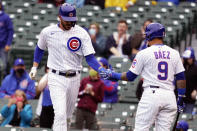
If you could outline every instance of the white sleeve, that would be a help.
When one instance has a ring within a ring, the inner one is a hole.
[[[84,56],[90,55],[91,54],[95,54],[95,53],[90,37],[89,35],[85,30],[84,33],[85,31],[84,36],[82,40],[82,52]]]
[[[175,67],[175,74],[177,74],[181,72],[185,71],[181,58],[179,54],[178,52],[178,56],[177,54],[178,58],[177,60],[178,60]]]
[[[44,33],[44,30],[42,30],[39,36],[38,43],[37,44],[40,49],[45,50],[47,46],[46,37],[46,33]]]
[[[140,75],[142,71],[144,64],[143,55],[142,57],[143,54],[139,52],[138,54],[137,52],[137,54],[133,61],[129,70],[135,74],[138,75]]]

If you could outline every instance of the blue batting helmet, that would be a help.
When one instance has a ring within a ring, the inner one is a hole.
[[[165,28],[162,24],[158,23],[153,23],[149,24],[146,28],[145,32],[145,36],[146,40],[150,41],[154,39],[155,38],[161,38],[165,37]]]
[[[179,121],[176,127],[178,129],[183,129],[183,131],[187,131],[189,127],[189,125],[186,121],[182,120],[180,121]]]
[[[187,47],[185,51],[183,52],[182,57],[186,59],[192,58],[195,59],[195,53],[193,48],[191,47]]]
[[[65,3],[61,5],[59,9],[59,14],[62,18],[64,21],[77,21],[76,12],[76,11],[75,7],[70,4],[66,3]]]

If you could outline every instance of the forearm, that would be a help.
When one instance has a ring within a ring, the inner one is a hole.
[[[110,50],[110,52],[116,56],[120,56],[120,53],[118,51],[115,47],[111,47]]]
[[[10,46],[12,42],[13,38],[13,30],[10,29],[8,33],[8,38],[6,44],[6,45]]]
[[[39,82],[38,86],[38,90],[41,91],[45,90],[44,89],[47,85],[48,79],[47,81],[48,75],[46,73],[41,79]]]
[[[135,78],[138,76],[130,71],[127,72],[119,73],[113,72],[112,74],[112,78],[114,78],[118,80],[132,81],[136,79]]]
[[[185,97],[186,87],[186,80],[177,80],[177,86],[178,90],[177,88],[178,92],[178,97]]]
[[[100,70],[98,69],[102,67],[98,62],[94,56],[95,55],[91,54],[87,56],[85,56],[86,60],[86,61],[90,67],[97,71]]]
[[[39,63],[35,62],[33,62],[33,67],[36,67],[36,69],[39,65]]]
[[[33,67],[38,67],[39,64],[44,54],[44,50],[43,50],[38,47],[38,45],[37,45],[34,52],[34,58]]]
[[[177,87],[181,89],[186,88],[186,80],[177,80]]]
[[[123,80],[128,81],[127,74],[126,72],[123,72],[121,76],[121,80]]]

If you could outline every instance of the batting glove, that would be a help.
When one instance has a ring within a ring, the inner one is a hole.
[[[100,68],[99,68],[98,72],[101,78],[105,79],[105,80],[109,79],[112,75],[112,71],[110,69],[106,69],[102,67]]]
[[[178,112],[181,113],[182,113],[185,107],[185,104],[183,100],[183,96],[178,96],[177,104]]]
[[[31,79],[35,79],[35,78],[37,71],[37,67],[32,67],[30,73],[29,72],[29,76]]]
[[[178,112],[182,113],[185,107],[185,103],[184,103],[183,99],[185,96],[186,89],[184,88],[178,88],[178,98],[177,102]]]

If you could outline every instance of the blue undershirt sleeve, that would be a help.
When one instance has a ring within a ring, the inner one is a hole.
[[[178,80],[185,80],[185,77],[184,72],[181,72],[175,75],[177,81]]]
[[[101,66],[96,59],[93,54],[91,54],[86,56],[85,55],[86,61],[90,67],[97,71],[98,71],[99,67]]]
[[[177,81],[178,80],[185,80],[185,77],[184,72],[181,72],[175,75]],[[177,89],[178,91],[178,95],[180,96],[184,96],[186,91],[186,88],[179,88]]]
[[[40,63],[41,60],[44,54],[44,50],[40,49],[37,44],[34,54],[34,62]]]
[[[135,79],[138,75],[137,75],[130,71],[129,70],[126,74],[128,81],[134,81]]]

